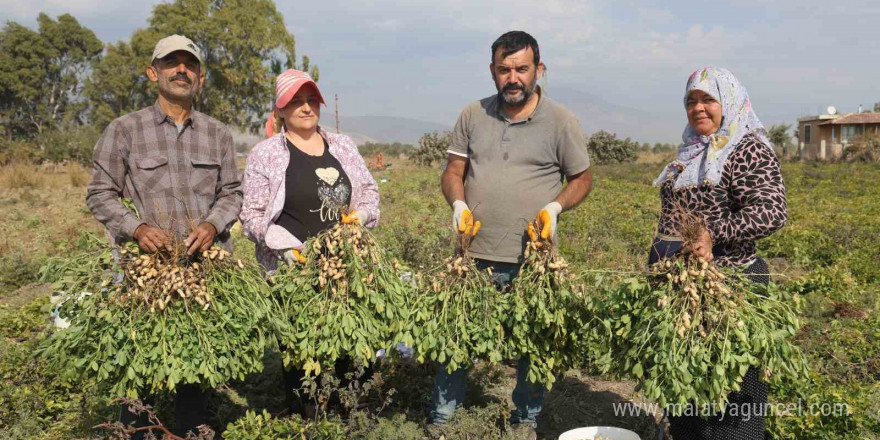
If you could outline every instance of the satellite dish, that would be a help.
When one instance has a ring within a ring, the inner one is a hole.
[[[834,115],[837,113],[837,109],[833,106],[829,106],[826,110],[828,115]]]

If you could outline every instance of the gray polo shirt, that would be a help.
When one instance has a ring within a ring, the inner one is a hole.
[[[501,111],[497,94],[469,105],[463,110],[454,129],[449,153],[468,158],[468,164],[465,179],[465,192],[466,202],[477,220],[483,223],[468,252],[474,257],[498,262],[517,262],[521,257],[527,237],[526,226],[545,205],[553,201],[563,188],[563,178],[583,172],[591,166],[583,133],[575,116],[568,110],[546,96],[541,97],[532,115],[520,121],[509,121]]]

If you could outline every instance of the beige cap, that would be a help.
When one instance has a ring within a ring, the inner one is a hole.
[[[153,53],[152,60],[163,58],[169,54],[176,51],[185,51],[190,53],[193,55],[199,60],[200,64],[204,64],[201,52],[197,45],[195,45],[193,41],[184,36],[175,34],[161,39],[156,45]]]

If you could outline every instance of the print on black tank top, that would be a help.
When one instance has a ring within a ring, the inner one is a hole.
[[[329,151],[329,146],[324,139],[324,153],[318,157],[306,154],[287,140],[287,144],[290,154],[290,160],[286,171],[285,184],[285,203],[276,223],[286,229],[299,240],[303,242],[340,221],[342,213],[349,205],[351,197],[351,184],[339,161]]]

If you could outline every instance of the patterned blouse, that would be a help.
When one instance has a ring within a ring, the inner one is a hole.
[[[785,188],[778,160],[772,149],[753,135],[746,135],[725,162],[721,179],[718,185],[702,185],[685,187],[674,190],[673,183],[684,167],[674,162],[661,187],[661,215],[658,227],[658,235],[679,236],[674,227],[674,211],[678,205],[704,218],[713,244],[713,252],[719,266],[739,266],[751,263],[756,257],[755,240],[768,236],[784,226],[788,219]]]

